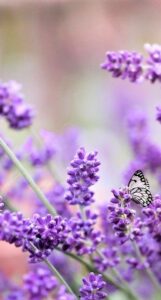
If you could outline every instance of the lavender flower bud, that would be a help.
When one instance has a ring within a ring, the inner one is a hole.
[[[68,171],[68,180],[67,178],[68,187],[67,192],[65,198],[70,204],[74,205],[78,204],[83,206],[87,206],[94,202],[93,195],[94,197],[94,192],[92,192],[89,188],[97,182],[99,178],[97,174],[99,170],[99,168],[100,162],[97,160],[96,155],[97,157],[97,153],[96,151],[92,153],[87,154],[84,148],[80,148],[77,153],[74,159],[71,163],[71,166]]]

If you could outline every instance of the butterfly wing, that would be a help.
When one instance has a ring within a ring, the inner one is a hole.
[[[130,192],[131,195],[134,202],[135,201],[136,203],[140,203],[141,205],[145,207],[149,205],[152,201],[153,200],[151,192],[150,193],[149,189],[143,188],[139,188],[135,187],[137,188],[133,188]]]
[[[150,191],[150,188],[148,180],[145,178],[143,173],[141,170],[137,170],[133,175],[128,184],[130,194],[131,194],[133,201],[137,202],[135,203],[140,203],[141,205],[145,207],[149,205],[152,201],[153,200],[152,195]]]

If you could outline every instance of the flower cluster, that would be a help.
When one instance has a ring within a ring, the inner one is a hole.
[[[143,212],[146,217],[146,224],[148,227],[149,231],[157,241],[161,241],[161,235],[160,228],[159,224],[161,220],[161,200],[159,195],[156,195],[151,206],[143,210]]]
[[[136,216],[136,211],[129,206],[129,202],[132,201],[131,195],[129,194],[127,189],[125,187],[124,189],[120,189],[118,192],[114,190],[112,191],[114,196],[115,197],[111,199],[111,204],[109,204],[107,209],[108,219],[109,223],[111,223],[114,231],[115,233],[118,237],[121,243],[125,243],[128,239],[133,240],[138,240],[142,235],[142,228],[143,224],[140,218]]]
[[[137,212],[135,205],[126,187],[118,191],[113,190],[113,196],[109,204],[101,210],[102,224],[104,231],[105,238],[103,242],[102,247],[99,251],[97,250],[93,258],[93,261],[96,267],[100,272],[104,272],[110,269],[115,269],[126,281],[131,282],[133,279],[134,273],[136,270],[145,269],[149,267],[152,251],[154,248],[154,243],[149,246],[151,247],[146,247],[147,239],[150,236],[147,233],[147,224],[143,215]],[[125,264],[123,268],[122,264],[122,259]],[[152,267],[152,263],[150,266]],[[155,251],[156,254],[156,248]]]
[[[118,52],[107,52],[106,57],[106,62],[102,63],[101,67],[111,73],[113,77],[120,77],[124,79],[128,78],[131,82],[138,82],[142,80],[143,76],[142,77],[143,71],[143,66],[142,68],[143,59],[142,55],[136,52],[120,51]]]
[[[80,299],[83,300],[99,300],[104,299],[107,297],[107,293],[104,290],[106,284],[101,275],[95,275],[94,273],[90,273],[88,276],[88,277],[83,278],[83,284],[81,288],[80,289]]]
[[[145,74],[145,78],[149,80],[149,81],[153,83],[156,81],[161,81],[161,46],[156,44],[151,45],[149,44],[145,44],[145,50],[148,52],[149,56],[147,60],[146,59],[147,66],[147,70]]]
[[[97,153],[96,151],[92,153],[87,154],[84,148],[80,148],[77,153],[74,159],[71,163],[70,168],[68,171],[68,181],[67,179],[68,186],[68,190],[65,198],[70,204],[74,205],[78,204],[82,206],[87,206],[94,202],[93,195],[94,197],[94,192],[90,190],[90,187],[95,184],[98,180],[99,178],[97,174],[99,170],[99,167],[100,163],[97,159]]]
[[[74,218],[74,216],[67,220],[59,216],[54,218],[50,215],[41,216],[36,214],[31,218],[24,218],[21,213],[12,213],[8,211],[4,211],[4,213],[0,214],[0,239],[12,244],[15,244],[16,247],[22,247],[23,251],[28,251],[30,255],[30,262],[35,262],[40,261],[49,256],[56,247],[63,247],[64,251],[74,250],[80,255],[88,253],[92,253],[101,242],[104,237],[100,230],[93,229],[96,222],[97,215],[92,213],[88,210],[85,212],[86,220],[83,220],[81,215],[79,212]]]
[[[112,51],[108,51],[106,55],[106,59],[104,63],[101,64],[101,67],[111,73],[113,77],[119,77],[122,79],[128,79],[132,82],[140,82],[144,80],[148,80],[153,83],[156,81],[161,81],[161,46],[156,44],[151,45],[149,44],[145,44],[145,49],[148,53],[148,57],[144,58],[140,53],[132,51],[124,51],[124,50],[116,52]]]
[[[9,81],[9,82],[0,84],[0,115],[5,117],[9,124],[9,126],[15,129],[21,129],[27,127],[29,127],[32,123],[32,121],[34,114],[32,107],[25,103],[25,102],[21,93],[20,94],[21,87],[17,82],[13,81]]]
[[[94,225],[96,224],[97,218],[97,214],[93,213],[89,210],[84,211],[84,218],[81,213],[77,213],[77,215],[70,218],[68,223],[70,230],[70,232],[67,237],[64,246],[63,244],[63,249],[68,251],[75,250],[78,255],[90,254],[94,252],[99,244],[103,241],[104,237],[104,236],[100,230],[95,229]]]
[[[31,231],[30,240],[36,249],[32,249],[32,245],[27,245],[28,251],[30,251],[30,261],[35,262],[37,262],[37,260],[41,260],[44,258],[48,257],[51,253],[59,244],[64,243],[67,234],[69,229],[65,220],[59,216],[57,216],[54,218],[50,215],[49,214],[43,217],[42,217],[38,215],[34,215],[34,217],[32,220],[32,227],[33,227]]]
[[[30,221],[26,219],[24,219],[22,214],[20,212],[16,213],[13,213],[9,211],[5,210],[4,212],[0,214],[0,240],[7,241],[7,242],[12,244],[13,243],[18,247],[22,246],[25,239],[26,233],[30,225]]]
[[[51,273],[50,271],[45,268],[40,267],[26,274],[23,278],[23,288],[29,300],[39,300],[43,299],[49,295],[49,294],[55,290],[58,285],[58,283],[56,279]]]
[[[161,214],[161,199],[159,195],[156,195],[151,206],[143,210],[144,218],[144,223],[147,230],[146,239],[146,240],[150,241],[150,243],[144,244],[141,249],[149,264],[156,274],[156,275],[161,283],[161,278],[160,274],[159,269],[161,265],[160,261],[161,257],[161,251],[160,253],[161,245],[161,234],[160,230]]]
[[[0,239],[9,242],[7,243],[15,244],[16,247],[22,247],[23,251],[28,251],[30,254],[30,261],[33,262],[41,261],[43,259],[49,256],[56,246],[64,242],[68,231],[69,230],[66,224],[66,221],[59,216],[54,218],[49,214],[43,217],[42,217],[36,213],[31,219],[24,218],[21,213],[12,213],[8,211],[3,212],[5,213],[0,214]]]

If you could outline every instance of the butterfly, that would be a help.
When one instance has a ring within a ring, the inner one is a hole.
[[[135,171],[128,184],[128,188],[133,201],[137,203],[139,203],[144,207],[148,206],[153,200],[152,194],[151,194],[150,190],[150,186],[148,181],[144,176],[143,172],[140,170],[136,170],[138,171]]]

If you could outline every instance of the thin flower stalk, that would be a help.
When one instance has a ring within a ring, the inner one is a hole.
[[[58,271],[50,262],[48,259],[44,259],[44,261],[47,265],[50,270],[51,270],[54,275],[56,275],[56,276],[65,287],[66,287],[67,291],[69,291],[69,293],[73,295],[76,300],[78,300],[78,298],[73,291],[69,285],[63,277]]]
[[[51,205],[46,197],[39,187],[32,178],[31,176],[22,164],[17,158],[13,152],[4,141],[0,136],[0,145],[18,169],[30,185],[33,190],[36,194],[40,200],[45,206],[49,212],[50,213],[55,216],[57,213],[54,207]]]

